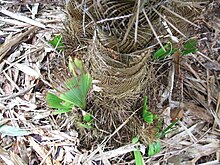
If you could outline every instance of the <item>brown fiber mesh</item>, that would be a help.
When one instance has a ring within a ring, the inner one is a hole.
[[[155,100],[155,96],[160,88],[160,84],[155,77],[156,72],[148,61],[151,61],[151,51],[148,47],[158,43],[153,30],[161,40],[168,34],[166,28],[162,23],[166,18],[169,23],[176,27],[179,31],[187,36],[189,31],[188,27],[193,23],[189,23],[201,12],[207,2],[206,0],[183,1],[177,0],[112,0],[70,0],[67,7],[69,22],[69,33],[72,37],[80,46],[72,49],[74,50],[78,49],[77,55],[84,59],[88,70],[95,79],[101,81],[98,85],[103,89],[100,93],[94,94],[93,103],[99,108],[95,108],[95,117],[99,118],[97,124],[102,129],[111,133],[123,123],[132,113],[141,95],[148,95],[149,102],[153,102],[151,98]],[[126,137],[136,136],[134,134],[142,132],[142,122],[133,122],[140,117],[135,115],[130,121],[120,132],[127,132]],[[175,36],[180,34],[169,25],[169,26]],[[119,133],[119,137],[124,135]]]

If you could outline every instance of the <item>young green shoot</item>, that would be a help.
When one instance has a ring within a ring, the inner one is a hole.
[[[158,118],[157,115],[152,113],[153,112],[148,111],[147,101],[147,97],[145,95],[144,97],[144,102],[143,106],[142,113],[143,120],[147,123],[152,124],[154,120]]]
[[[150,157],[160,152],[161,150],[161,145],[160,141],[155,141],[157,142],[153,142],[148,145],[148,156]]]
[[[66,90],[63,92],[56,95],[52,93],[49,92],[46,97],[46,101],[50,108],[57,109],[52,113],[55,114],[59,114],[69,112],[73,110],[71,109],[77,108],[81,109],[84,112],[85,112],[86,108],[87,100],[87,95],[91,87],[93,78],[89,74],[84,71],[82,62],[81,60],[75,58],[73,61],[70,57],[69,64],[69,70],[73,73],[73,77],[69,79],[65,82]],[[84,113],[83,114],[83,120],[86,124],[81,123],[80,125],[86,128],[90,128],[92,124],[91,125],[93,117],[88,113]]]
[[[53,39],[50,41],[49,42],[53,47],[59,51],[63,51],[63,46],[64,46],[63,42],[63,38],[61,34],[60,34],[56,36],[53,36]]]
[[[143,157],[140,151],[138,150],[134,151],[132,152],[134,152],[135,164],[138,165],[144,165],[145,164],[143,158]],[[139,137],[134,137],[132,140],[132,144],[134,144],[138,143],[139,139]]]
[[[162,60],[169,56],[173,55],[176,51],[180,51],[180,53],[182,56],[185,55],[192,53],[194,53],[198,50],[197,47],[197,41],[193,39],[189,39],[191,40],[186,41],[183,46],[183,48],[182,48],[178,46],[179,47],[174,47],[174,45],[170,42],[169,42],[165,45],[164,46],[165,50],[161,48],[158,50],[153,54],[153,58],[158,60]]]

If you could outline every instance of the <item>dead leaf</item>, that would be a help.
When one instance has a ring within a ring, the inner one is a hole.
[[[39,78],[40,77],[40,73],[39,73],[35,70],[33,69],[29,66],[25,64],[15,64],[14,66],[21,71],[30,76],[32,76],[36,78]]]
[[[210,143],[206,144],[194,144],[193,147],[188,148],[186,151],[187,152],[189,157],[194,158],[202,158],[200,157],[211,155],[213,153],[217,152],[219,150],[220,146],[220,141],[216,139],[216,140]]]
[[[29,24],[32,25],[43,28],[45,28],[45,25],[39,22],[29,18],[25,16],[21,15],[17,13],[10,12],[10,11],[3,8],[0,10],[0,13],[2,13],[8,16],[17,20],[20,20],[21,21]]]
[[[36,142],[34,140],[32,137],[28,137],[29,142],[31,147],[33,147],[33,148],[39,155],[43,160],[46,159],[45,161],[47,165],[53,165],[51,159],[49,155],[48,156],[49,157],[44,157],[46,156],[47,156],[47,155],[48,151],[43,147],[45,146],[40,145]]]
[[[12,94],[13,92],[11,84],[7,83],[9,82],[7,81],[6,80],[3,86],[3,89],[5,94],[8,95]]]
[[[207,61],[207,62],[203,64],[207,69],[216,71],[220,71],[220,64],[218,62],[214,61],[210,62],[212,61]]]
[[[8,151],[4,149],[0,146],[0,156],[4,162],[8,165],[27,165],[18,155],[12,152],[8,152]]]
[[[27,130],[18,128],[13,126],[4,125],[0,127],[0,132],[2,135],[15,136],[23,136],[31,134],[32,133]]]
[[[192,115],[199,119],[205,120],[207,122],[211,123],[213,120],[212,116],[206,109],[199,106],[194,103],[190,102],[184,102],[183,105],[184,110],[189,112]]]
[[[10,157],[14,164],[15,165],[27,165],[27,163],[26,163],[16,154],[12,152],[10,152]]]
[[[23,39],[29,35],[30,33],[34,32],[34,31],[36,27],[32,27],[30,28],[26,31],[23,33],[18,34],[14,36],[10,39],[10,42],[6,42],[2,45],[0,47],[0,63],[2,60],[11,49],[14,46],[20,43],[22,40]]]
[[[174,122],[178,120],[183,118],[184,114],[183,108],[179,107],[175,108],[170,111],[170,116],[172,120],[172,122]]]

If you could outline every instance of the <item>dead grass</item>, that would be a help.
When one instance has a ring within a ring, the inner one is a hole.
[[[25,136],[8,136],[0,132],[0,164],[14,164],[18,165],[33,164],[45,164],[49,165],[56,164],[76,164],[80,163],[85,164],[97,163],[110,164],[134,164],[131,151],[135,149],[134,145],[129,144],[116,148],[107,148],[106,143],[111,138],[120,131],[127,121],[121,125],[101,143],[97,145],[91,145],[91,150],[84,150],[88,147],[79,144],[80,141],[78,133],[73,126],[73,119],[65,114],[56,116],[52,115],[45,102],[45,96],[48,90],[56,84],[52,84],[55,76],[53,71],[65,72],[65,62],[67,55],[56,51],[47,42],[52,38],[52,34],[57,34],[62,31],[65,20],[64,5],[59,1],[55,1],[34,3],[27,1],[22,3],[7,1],[0,1],[1,6],[0,13],[0,57],[0,127],[6,125],[20,128],[28,130],[30,134]],[[205,156],[208,163],[219,163],[220,133],[220,77],[220,43],[219,36],[220,22],[218,9],[220,4],[216,1],[215,4],[210,4],[208,8],[196,22],[201,28],[199,29],[195,28],[192,35],[199,41],[200,52],[192,55],[186,56],[182,59],[180,68],[182,81],[180,81],[183,112],[182,120],[178,124],[177,129],[162,140],[163,148],[160,153],[150,158],[144,157],[146,164],[165,164],[183,162],[180,164],[196,164],[196,161],[203,162]],[[177,117],[174,113],[179,106],[175,95],[176,91],[175,77],[172,77],[173,70],[171,66],[167,71],[169,74],[168,81],[161,90],[160,94],[164,94],[166,90],[171,91],[171,95],[164,97],[170,97],[170,105],[161,102],[162,109],[161,114],[164,119],[164,126],[169,124],[172,116]],[[141,144],[137,144],[144,153],[146,148]],[[168,66],[173,64],[169,62]],[[26,5],[32,10],[30,11]]]

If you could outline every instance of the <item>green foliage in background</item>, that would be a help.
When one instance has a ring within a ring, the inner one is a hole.
[[[169,56],[173,55],[176,51],[180,51],[181,56],[182,55],[186,55],[191,53],[195,53],[198,49],[197,48],[197,41],[193,39],[191,39],[187,41],[183,44],[183,48],[179,47],[181,46],[175,47],[174,46],[171,42],[169,42],[165,45],[163,46],[164,48],[165,49],[161,48],[154,53],[153,56],[154,59],[161,60]]]
[[[153,142],[148,145],[148,156],[150,157],[160,152],[161,148],[161,144],[159,140],[161,138],[173,131],[173,127],[176,125],[177,121],[173,122],[165,128],[166,129],[161,130],[162,126],[162,124],[160,120],[157,115],[153,114],[152,112],[148,111],[147,101],[147,97],[145,95],[144,100],[144,102],[142,112],[142,116],[144,121],[149,124],[157,124],[158,132],[156,135],[157,141]],[[175,52],[179,51],[179,52],[181,56],[186,55],[191,53],[195,53],[198,49],[197,48],[197,41],[193,39],[190,39],[184,43],[182,47],[178,46],[180,45],[175,46],[170,42],[165,45],[164,48],[161,48],[153,54],[153,58],[158,60],[162,60],[169,56],[173,55]]]

